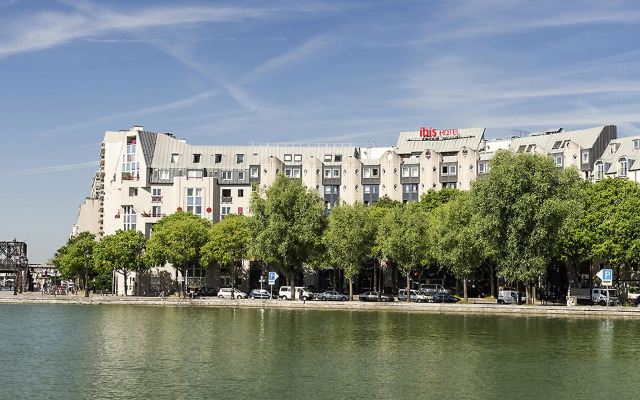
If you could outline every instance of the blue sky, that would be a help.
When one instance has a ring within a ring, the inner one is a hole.
[[[635,1],[519,1],[515,0],[385,1],[72,1],[0,0],[0,239],[27,241],[30,262],[42,263],[65,243],[98,165],[98,151],[105,130],[127,129],[137,124],[155,132],[171,132],[191,144],[220,145],[247,145],[253,142],[343,142],[364,146],[370,140],[379,146],[395,145],[399,131],[417,131],[421,125],[445,128],[487,127],[487,138],[506,138],[512,128],[529,131],[559,127],[574,129],[610,124],[617,124],[619,136],[640,135],[640,5]]]

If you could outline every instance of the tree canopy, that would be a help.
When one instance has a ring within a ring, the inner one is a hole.
[[[369,216],[369,208],[360,202],[356,202],[352,205],[343,203],[333,208],[328,218],[328,225],[323,238],[331,264],[339,266],[344,269],[344,275],[349,281],[349,299],[353,300],[353,278],[360,272],[361,266],[371,255],[375,237],[375,226]]]
[[[250,232],[253,242],[252,250],[256,256],[268,262],[274,262],[279,264],[282,270],[289,278],[293,292],[295,273],[302,271],[303,264],[309,260],[322,234],[325,225],[324,208],[324,200],[314,191],[308,190],[302,183],[301,179],[290,179],[280,172],[276,178],[274,183],[264,191],[259,189],[253,192],[251,197],[250,210],[253,216],[250,225]]]
[[[146,260],[145,255],[145,251],[146,239],[142,233],[136,230],[118,230],[112,235],[107,235],[95,247],[93,259],[97,270],[104,275],[109,275],[114,271],[123,274],[124,278],[124,290],[125,296],[128,292],[128,275],[132,272],[142,272],[149,269],[149,264]]]
[[[53,262],[64,279],[73,279],[84,275],[87,262],[87,251],[89,255],[89,263],[90,275],[94,272],[92,256],[95,245],[96,247],[95,235],[87,231],[80,233],[76,236],[68,239],[66,244],[57,250],[54,256]]]

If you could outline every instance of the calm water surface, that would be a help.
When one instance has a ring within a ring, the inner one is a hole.
[[[2,374],[0,380],[0,398],[93,398],[244,399],[258,395],[264,399],[352,398],[475,399],[575,399],[588,398],[627,399],[638,398],[640,379],[640,321],[631,319],[532,317],[347,311],[224,309],[124,306],[24,305],[0,305],[0,338],[2,345]]]

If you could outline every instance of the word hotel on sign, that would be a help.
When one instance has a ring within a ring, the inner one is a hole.
[[[430,127],[429,128],[421,127],[420,130],[420,137],[426,137],[449,136],[459,136],[459,134],[458,129],[446,129],[440,130]]]

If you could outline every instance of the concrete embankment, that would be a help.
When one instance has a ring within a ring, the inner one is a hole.
[[[39,293],[26,293],[15,295],[11,292],[4,291],[0,293],[0,303],[35,304],[124,305],[164,306],[185,307],[220,307],[331,310],[376,311],[442,313],[494,314],[517,315],[552,315],[556,316],[569,315],[618,317],[622,316],[640,318],[640,307],[617,307],[585,306],[569,307],[561,305],[499,305],[488,299],[472,299],[467,303],[450,304],[428,303],[412,303],[408,304],[403,302],[373,303],[356,301],[346,302],[265,300],[253,300],[249,299],[229,300],[213,298],[197,299],[187,299],[175,297],[160,298],[156,297],[129,297],[106,295],[92,295],[85,297],[81,294],[75,295],[43,295]]]

